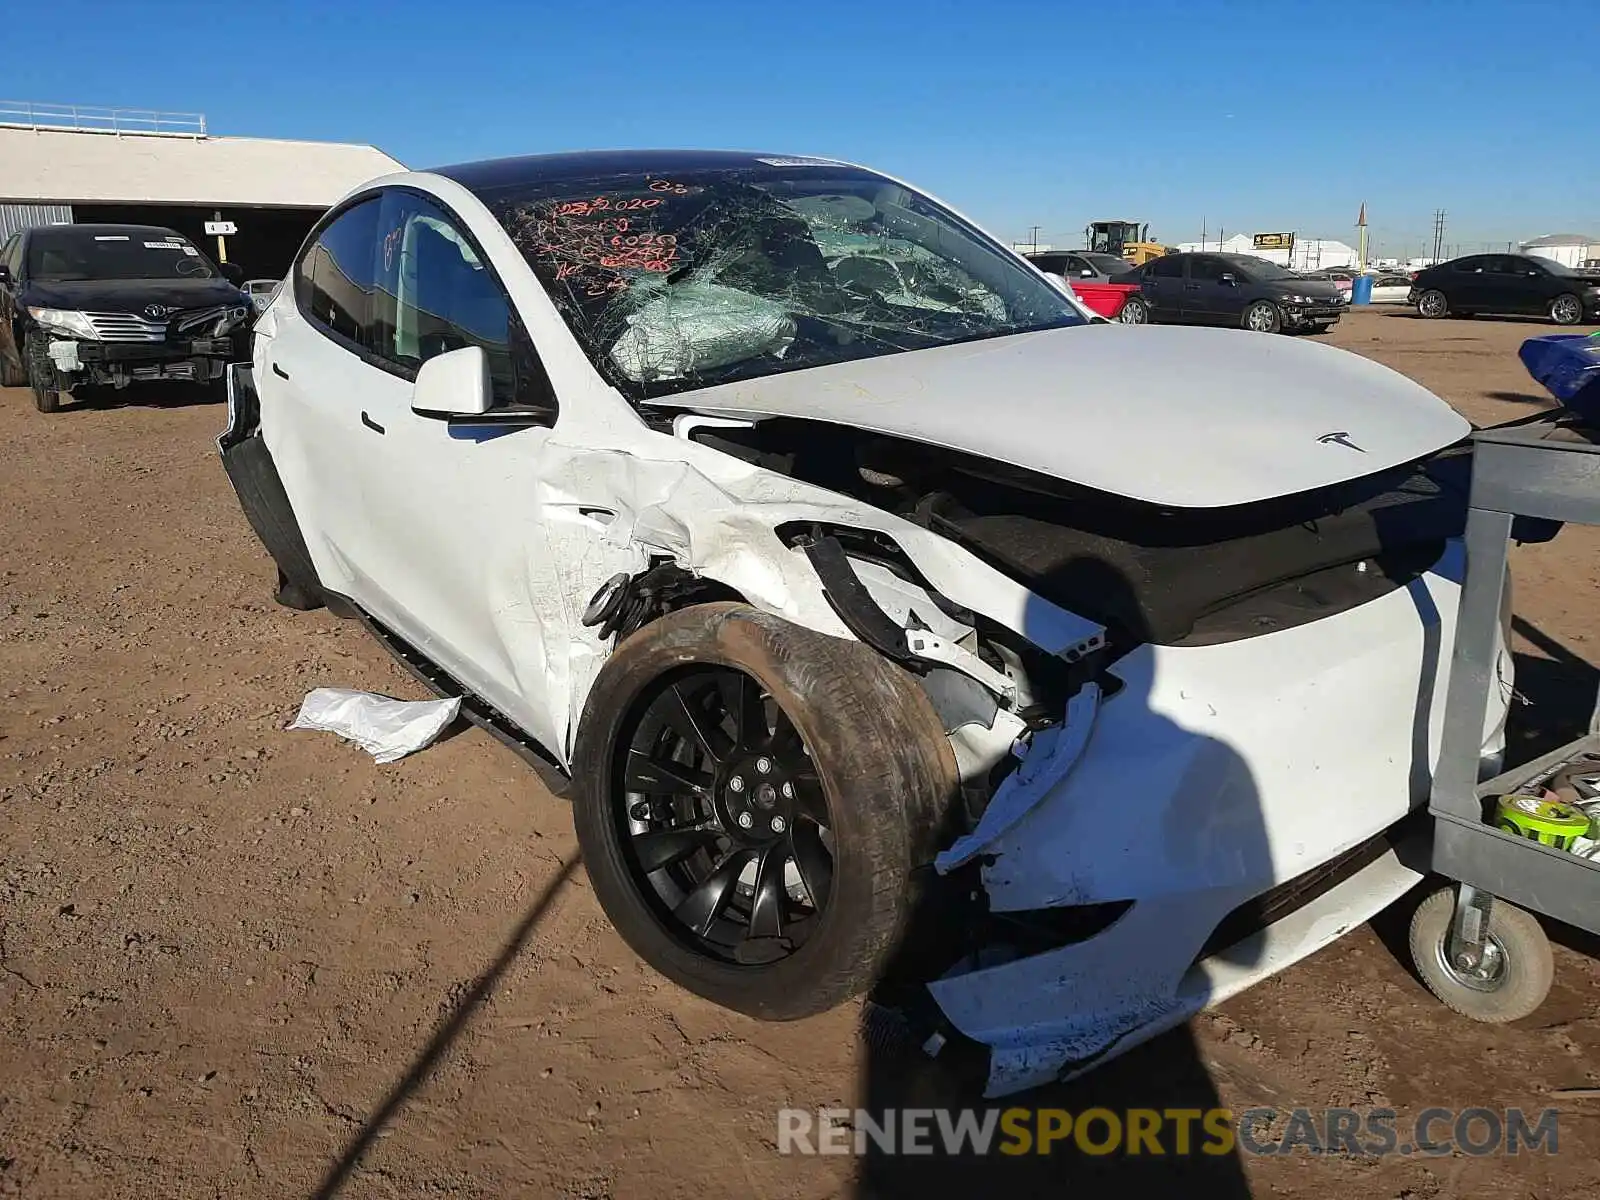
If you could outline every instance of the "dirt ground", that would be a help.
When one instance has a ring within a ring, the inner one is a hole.
[[[1372,1197],[1562,1197],[1600,1185],[1600,1099],[1563,1100],[1558,1156],[1369,1159],[1331,1156],[1126,1161],[1075,1156],[914,1172],[902,1164],[777,1155],[775,1110],[851,1103],[896,1084],[859,1044],[853,1008],[791,1025],[762,1025],[694,1000],[643,967],[611,931],[588,890],[566,810],[517,758],[479,732],[465,732],[391,767],[328,735],[284,732],[303,694],[317,684],[423,694],[355,624],[274,606],[268,561],[247,527],[214,454],[221,408],[148,405],[37,414],[23,390],[0,393],[0,1196],[51,1197],[722,1197],[803,1198],[858,1195],[1093,1194],[1137,1180],[1155,1194],[1315,1197],[1348,1187]],[[1387,916],[1181,1030],[1033,1103],[1165,1107],[1195,1099],[1234,1106],[1549,1106],[1552,1089],[1600,1085],[1599,967],[1587,941],[1558,931],[1556,988],[1546,1008],[1515,1028],[1493,1029],[1454,1018],[1397,961],[1406,913]],[[1523,692],[1518,747],[1560,735],[1587,721],[1600,633],[1600,534],[1570,527],[1553,543],[1513,551]],[[1517,416],[1545,403],[1513,352],[1539,325],[1489,320],[1425,323],[1397,310],[1353,312],[1327,340],[1402,369],[1482,424]]]

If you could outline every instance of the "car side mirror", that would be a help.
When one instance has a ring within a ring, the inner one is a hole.
[[[1233,286],[1237,284],[1237,278],[1235,274],[1231,273],[1222,273],[1219,278],[1219,282],[1226,285]]]
[[[245,273],[238,264],[225,262],[218,264],[220,273],[225,280],[236,287],[241,286],[245,281]]]
[[[492,401],[492,391],[487,354],[480,346],[469,346],[427,359],[418,370],[413,394],[412,409],[419,415],[438,418],[479,416],[489,411]]]

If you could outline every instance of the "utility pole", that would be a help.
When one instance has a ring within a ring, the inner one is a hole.
[[[1434,216],[1433,243],[1433,252],[1432,256],[1435,262],[1441,261],[1444,254],[1444,233],[1446,226],[1446,212],[1442,209],[1436,209]]]
[[[1031,239],[1032,252],[1038,253],[1038,234],[1041,228],[1038,224],[1031,227]]]

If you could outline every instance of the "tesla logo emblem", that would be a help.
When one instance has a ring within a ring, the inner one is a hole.
[[[162,319],[168,316],[172,310],[167,307],[157,304],[152,304],[145,307],[143,311],[148,316],[153,319]]]
[[[1336,444],[1365,454],[1363,449],[1351,441],[1348,432],[1339,431],[1326,433],[1317,438],[1318,442],[1324,444]]]

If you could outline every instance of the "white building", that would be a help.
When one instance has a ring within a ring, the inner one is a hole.
[[[1339,240],[1314,238],[1296,238],[1292,250],[1255,249],[1253,234],[1237,234],[1223,240],[1209,239],[1204,241],[1180,243],[1178,249],[1184,252],[1206,251],[1219,253],[1252,255],[1298,270],[1317,270],[1356,266],[1358,254],[1355,248]]]
[[[148,224],[170,227],[209,248],[220,240],[204,232],[207,221],[231,222],[236,229],[217,250],[254,277],[280,278],[313,222],[346,191],[373,177],[404,169],[397,160],[369,145],[215,136],[208,131],[203,115],[0,102],[0,243],[16,230],[35,224],[98,222]]]
[[[1569,267],[1578,267],[1586,260],[1600,258],[1600,240],[1581,234],[1562,233],[1547,235],[1522,242],[1520,248],[1523,253],[1553,260]]]

